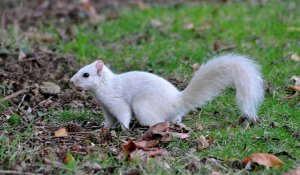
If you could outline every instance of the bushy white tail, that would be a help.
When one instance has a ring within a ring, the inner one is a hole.
[[[259,66],[251,60],[243,56],[235,55],[224,55],[213,59],[205,64],[201,65],[200,69],[197,71],[189,84],[184,91],[181,92],[181,98],[184,105],[187,109],[193,109],[197,107],[200,107],[206,103],[206,102],[211,100],[220,93],[226,88],[232,86],[236,89],[236,100],[243,115],[254,122],[256,122],[257,118],[257,110],[264,98],[263,81],[259,70]]]

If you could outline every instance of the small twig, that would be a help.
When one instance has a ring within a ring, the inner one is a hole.
[[[43,175],[41,174],[31,173],[27,172],[23,172],[10,170],[0,170],[0,174],[10,174],[25,175]]]
[[[299,92],[297,90],[295,93],[285,98],[288,100],[292,99],[298,96]]]
[[[19,103],[18,107],[19,109],[22,104],[26,96],[26,94],[24,94],[22,98],[20,103]]]
[[[68,132],[69,135],[84,134],[89,134],[93,132]]]
[[[17,61],[19,62],[23,62],[32,61],[37,59],[35,56],[34,58],[24,59]]]
[[[50,96],[50,97],[45,100],[44,100],[38,104],[40,106],[47,101],[52,99],[53,96]]]
[[[28,116],[28,112],[22,109],[23,108],[17,108],[19,107],[15,104],[11,102],[10,104],[11,104],[21,112],[26,116]]]
[[[16,92],[1,99],[0,98],[0,102],[4,102],[5,101],[16,97],[20,95],[21,94],[25,93],[31,90],[33,88],[31,87],[25,87],[25,88]]]

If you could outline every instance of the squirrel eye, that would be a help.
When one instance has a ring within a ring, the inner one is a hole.
[[[84,77],[86,78],[89,77],[89,73],[84,73],[83,76]]]

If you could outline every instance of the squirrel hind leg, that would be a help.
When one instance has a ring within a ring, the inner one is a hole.
[[[160,111],[157,111],[158,108],[156,108],[150,103],[144,100],[138,100],[134,102],[132,107],[134,115],[141,125],[148,126],[152,126],[158,123],[166,121],[166,120],[163,115]]]
[[[179,122],[181,123],[183,118],[185,114],[185,112],[183,112],[179,114],[174,118],[171,118],[170,121],[174,123]]]

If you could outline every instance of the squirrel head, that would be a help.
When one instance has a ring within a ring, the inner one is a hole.
[[[76,87],[87,91],[97,89],[99,86],[99,84],[103,78],[103,74],[104,72],[105,66],[102,60],[99,60],[92,63],[81,68],[70,80],[71,83]]]

